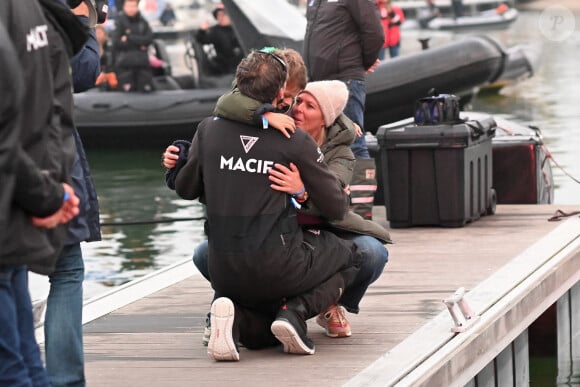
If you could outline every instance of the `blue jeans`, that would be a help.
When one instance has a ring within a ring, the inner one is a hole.
[[[84,271],[84,263],[80,243],[70,245],[66,245],[57,261],[55,271],[49,276],[50,288],[46,309],[44,328],[45,332],[45,345],[46,365],[52,387],[65,386],[85,386],[82,328],[83,289]]]
[[[378,59],[382,61],[385,59],[386,48],[384,47],[382,47],[379,52]]]
[[[355,279],[352,284],[347,287],[338,303],[343,306],[351,313],[359,313],[359,304],[370,285],[379,278],[383,271],[385,266],[388,261],[388,251],[384,245],[375,238],[367,235],[354,235],[346,239],[351,239],[357,247],[362,256],[362,264]]]
[[[34,333],[34,325],[31,300],[28,288],[28,272],[26,266],[17,266],[13,267],[0,267],[0,386],[20,387],[25,386],[50,386],[47,375],[42,363],[40,352]]]
[[[193,262],[196,267],[200,273],[206,279],[211,283],[209,271],[208,260],[209,255],[208,242],[207,240],[203,241],[195,247],[193,257]],[[212,302],[218,298],[217,292],[214,291]],[[210,317],[210,313],[208,311],[207,315],[208,319]]]
[[[195,247],[193,257],[193,262],[196,267],[202,275],[211,283],[209,272],[208,259],[209,252],[208,247],[208,240],[203,241]]]
[[[339,303],[352,313],[359,313],[359,304],[370,285],[379,278],[388,260],[388,252],[385,246],[379,241],[373,237],[365,235],[353,235],[347,239],[353,240],[362,256],[362,264],[355,279],[351,285],[345,289]],[[194,249],[193,262],[202,275],[210,282],[208,263],[208,241],[203,241]],[[218,297],[214,294],[214,299]]]
[[[397,45],[395,46],[390,46],[388,47],[389,51],[389,54],[391,58],[394,58],[398,56],[399,55],[400,47],[401,46]]]
[[[345,82],[349,92],[349,97],[345,108],[343,112],[349,118],[360,126],[364,134],[364,113],[366,98],[366,86],[364,80],[349,80]],[[370,158],[370,156],[364,135],[360,137],[357,136],[351,147],[354,154],[355,158]]]

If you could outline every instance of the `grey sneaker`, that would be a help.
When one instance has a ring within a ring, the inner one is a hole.
[[[209,313],[205,320],[204,332],[203,333],[202,344],[207,347],[210,339],[211,333],[211,324],[210,315]]]
[[[210,329],[211,331],[207,352],[210,359],[218,361],[239,361],[239,355],[233,335],[234,316],[235,312],[234,303],[228,298],[222,297],[215,300],[211,307]]]

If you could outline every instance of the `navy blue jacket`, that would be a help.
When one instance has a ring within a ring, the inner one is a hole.
[[[96,37],[95,30],[91,28],[89,31],[89,37],[83,49],[72,58],[70,62],[72,72],[74,92],[77,93],[85,91],[95,86],[95,82],[100,72],[99,46]],[[89,26],[89,21],[88,17],[82,16],[78,16],[79,19],[84,25]]]
[[[89,242],[101,240],[98,199],[85,151],[79,134],[76,127],[73,133],[77,152],[72,171],[72,185],[75,192],[81,202],[79,215],[70,222],[66,239],[65,245],[72,245],[85,241]],[[83,49],[72,58],[70,62],[72,70],[73,84],[75,93],[82,92],[93,87],[100,72],[100,64],[99,49],[94,30],[91,28],[88,40]],[[79,15],[79,19],[86,25],[90,24],[88,18]]]

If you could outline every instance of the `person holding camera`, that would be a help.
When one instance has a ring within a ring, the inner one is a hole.
[[[69,223],[63,248],[57,260],[54,272],[49,275],[50,287],[47,303],[44,327],[45,341],[46,367],[52,387],[65,386],[85,386],[82,326],[84,263],[80,242],[96,241],[101,239],[97,196],[82,141],[71,119],[69,123],[72,128],[76,149],[76,153],[72,170],[71,183],[81,202],[79,215]],[[100,72],[100,62],[99,49],[95,33],[95,24],[105,22],[106,14],[94,0],[67,0],[72,12],[88,30],[89,38],[76,55],[70,59],[74,93],[81,92],[93,87]]]

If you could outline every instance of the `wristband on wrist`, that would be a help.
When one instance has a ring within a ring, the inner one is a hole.
[[[305,188],[303,185],[303,188],[298,192],[291,195],[291,196],[297,198],[295,197],[301,196],[304,192],[305,194]]]
[[[269,123],[267,119],[263,114],[262,116],[262,128],[264,129],[268,129],[269,125]]]

